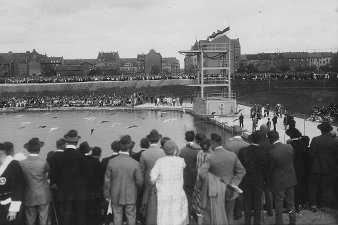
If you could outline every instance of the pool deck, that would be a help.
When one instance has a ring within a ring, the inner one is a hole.
[[[162,111],[169,110],[185,111],[186,113],[190,113],[196,116],[207,119],[210,122],[227,130],[231,131],[233,125],[239,125],[238,115],[230,116],[221,116],[207,117],[198,115],[193,112],[193,105],[189,103],[183,103],[183,107],[181,106],[156,106],[150,103],[147,103],[142,105],[136,106],[135,109],[141,109],[164,110]],[[317,122],[308,121],[303,118],[299,118],[295,117],[296,124],[296,128],[304,135],[309,136],[310,140],[314,137],[320,135],[320,130],[316,127],[321,123]],[[252,130],[252,121],[250,117],[250,111],[251,107],[238,104],[238,111],[241,110],[240,112],[243,113],[244,118],[243,137],[246,138],[251,134]],[[281,142],[285,143],[289,138],[285,133],[283,122],[283,118],[279,117],[277,122],[276,129],[279,133]],[[263,117],[259,122],[257,129],[259,129],[261,124],[266,124],[268,120],[268,117]],[[273,113],[269,113],[270,120],[272,121]],[[335,131],[337,132],[337,127],[333,126]]]

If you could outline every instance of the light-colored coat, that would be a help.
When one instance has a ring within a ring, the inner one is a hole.
[[[136,204],[138,188],[141,188],[143,184],[143,179],[140,167],[137,161],[132,158],[126,154],[120,154],[114,158],[109,161],[105,175],[105,178],[103,192],[105,198],[110,198],[112,204],[125,205],[129,205]]]
[[[42,160],[37,156],[28,156],[28,158],[24,160],[19,162],[20,166],[21,166],[25,182],[24,196],[25,202],[24,200],[25,206],[35,206],[40,205],[47,204],[51,202],[51,194],[50,187],[47,181],[47,173],[51,170],[46,160]]]

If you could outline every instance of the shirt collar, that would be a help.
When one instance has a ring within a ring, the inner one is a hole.
[[[239,136],[235,136],[232,138],[237,139],[241,139],[243,137]]]
[[[158,144],[157,143],[154,143],[150,144],[150,146],[158,146]]]
[[[38,157],[39,155],[40,154],[30,153],[29,156],[31,156]]]
[[[74,145],[66,145],[66,148],[72,149],[76,149],[76,146]]]
[[[254,146],[260,146],[258,144],[252,143],[250,144]]]
[[[117,152],[113,152],[112,156],[113,155],[114,156],[120,154]]]
[[[127,152],[120,151],[119,154],[123,154],[128,155],[130,154]]]
[[[301,140],[301,138],[295,138],[291,139],[292,141],[297,140]]]
[[[63,152],[65,151],[61,149],[57,149],[56,152]]]
[[[278,140],[273,143],[273,144],[280,143],[280,141]]]
[[[215,148],[215,150],[218,149],[222,149],[223,147],[224,146],[219,146]]]
[[[187,145],[190,146],[194,144],[194,142],[187,142]]]

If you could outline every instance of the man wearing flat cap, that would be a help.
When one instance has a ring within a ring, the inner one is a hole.
[[[335,179],[335,177],[338,172],[338,145],[330,135],[329,132],[333,130],[333,127],[327,122],[323,122],[316,127],[321,131],[321,135],[313,138],[310,145],[311,170],[309,178],[309,187],[310,203],[312,211],[315,212],[317,211],[317,206],[324,207],[330,206],[330,200],[333,199],[333,196],[328,195],[333,188],[332,183]],[[320,196],[317,196],[317,193],[320,193]],[[315,201],[319,198],[319,202]]]
[[[81,138],[78,134],[76,130],[69,130],[67,134],[65,134],[63,138],[66,143],[66,147],[62,155],[54,160],[54,164],[51,168],[52,172],[58,181],[59,183],[57,190],[57,201],[59,201],[62,213],[59,217],[62,221],[62,225],[74,225],[72,224],[81,225],[86,224],[86,202],[88,197],[89,183],[92,177],[92,172],[89,167],[84,158],[77,150],[77,146],[78,142]],[[77,215],[73,220],[72,216],[75,214]],[[71,222],[75,220],[75,224]]]
[[[129,156],[129,152],[134,145],[129,135],[126,135],[120,138],[119,145],[120,152],[118,156],[114,158],[109,161],[105,175],[105,178],[103,192],[104,197],[107,201],[111,201],[111,203],[114,219],[114,225],[122,225],[123,223],[124,213],[127,220],[127,223],[131,225],[136,225],[136,203],[138,191],[143,185],[143,178],[139,164],[136,160]]]
[[[33,138],[23,146],[26,148],[30,155],[24,160],[19,162],[22,169],[25,182],[25,189],[24,193],[25,199],[24,203],[25,205],[25,210],[27,225],[31,225],[35,224],[37,218],[39,218],[39,224],[49,224],[49,214],[51,198],[51,193],[46,174],[51,170],[46,160],[41,159],[39,156],[40,150],[44,143],[37,138]]]
[[[145,151],[141,154],[140,163],[141,168],[144,179],[144,189],[142,201],[142,207],[141,207],[146,218],[146,224],[156,224],[157,219],[155,210],[151,210],[156,208],[157,203],[155,195],[156,195],[156,189],[155,185],[150,185],[150,172],[154,165],[157,160],[165,156],[164,150],[160,148],[159,142],[162,136],[157,130],[154,129],[146,136],[150,143],[150,147]],[[155,201],[149,201],[149,199],[153,200]]]

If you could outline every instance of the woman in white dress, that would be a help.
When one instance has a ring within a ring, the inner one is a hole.
[[[157,209],[157,225],[184,225],[188,224],[188,206],[187,199],[185,193],[183,189],[183,169],[185,168],[185,164],[184,159],[175,156],[178,151],[178,148],[174,141],[168,139],[165,143],[163,148],[167,156],[161,158],[157,160],[150,174],[152,184],[156,183],[158,204]]]

